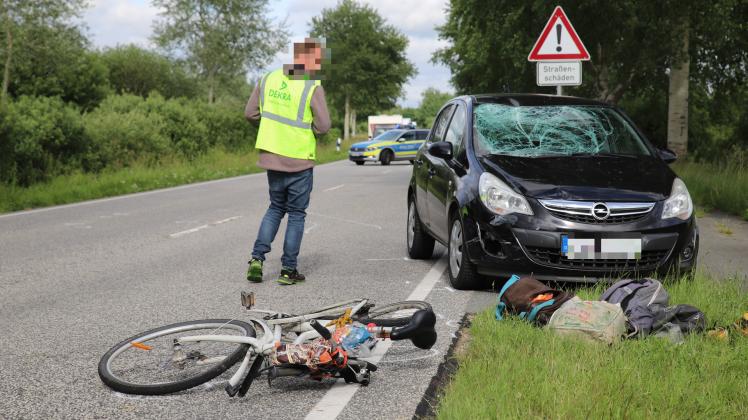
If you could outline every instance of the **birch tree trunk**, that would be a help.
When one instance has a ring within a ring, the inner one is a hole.
[[[350,102],[350,96],[347,94],[345,98],[345,104],[344,127],[344,139],[346,140],[350,138]]]
[[[688,133],[689,70],[690,58],[688,53],[689,41],[689,32],[687,27],[683,36],[682,52],[682,59],[672,66],[669,77],[668,110],[668,121],[667,144],[668,148],[675,152],[679,157],[683,157],[687,155]]]
[[[351,111],[351,122],[350,122],[352,129],[352,136],[356,136],[357,132],[356,130],[356,126],[357,114],[355,109]]]
[[[0,94],[0,109],[5,109],[10,78],[10,69],[12,57],[13,40],[12,36],[10,20],[7,9],[5,15],[7,50],[4,68],[2,86],[2,91]]]

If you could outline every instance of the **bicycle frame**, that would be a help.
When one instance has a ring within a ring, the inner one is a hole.
[[[263,332],[261,338],[253,337],[225,335],[210,335],[188,336],[177,339],[178,344],[205,341],[224,342],[250,345],[250,349],[246,353],[238,369],[228,382],[230,387],[236,387],[246,374],[253,356],[261,355],[266,356],[270,355],[279,345],[285,329],[285,333],[294,332],[297,336],[293,343],[298,344],[320,337],[319,333],[311,327],[309,321],[316,320],[324,325],[330,321],[329,317],[334,310],[337,314],[341,307],[350,305],[351,311],[351,316],[355,315],[368,303],[368,299],[356,299],[349,301],[343,302],[322,308],[313,313],[291,317],[264,320],[258,317],[250,317],[249,321],[258,326],[255,330]],[[377,327],[378,332],[383,337],[387,337],[391,328],[387,327]],[[270,311],[252,310],[254,312],[273,315],[278,313]],[[334,332],[334,326],[329,329]]]

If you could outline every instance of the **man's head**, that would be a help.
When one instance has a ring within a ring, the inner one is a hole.
[[[322,68],[322,64],[326,59],[326,55],[329,54],[325,46],[325,40],[316,38],[307,38],[302,42],[294,42],[293,49],[294,62],[292,67],[293,71],[288,73],[295,75],[302,73],[308,76],[319,72]]]

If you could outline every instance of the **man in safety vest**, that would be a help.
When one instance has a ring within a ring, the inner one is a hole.
[[[254,245],[247,275],[248,281],[261,282],[263,275],[262,270],[265,254],[269,252],[284,215],[288,214],[288,219],[281,262],[283,267],[277,282],[284,285],[291,285],[306,279],[297,269],[297,260],[304,231],[305,218],[313,183],[313,169],[316,152],[315,134],[324,134],[329,130],[331,124],[324,91],[318,79],[325,51],[323,41],[307,38],[304,43],[294,43],[294,63],[264,75],[254,90],[246,106],[245,115],[248,120],[259,123],[256,147],[259,151],[258,166],[267,170],[270,195],[270,205],[264,216]]]

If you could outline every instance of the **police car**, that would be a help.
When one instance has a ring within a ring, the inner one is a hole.
[[[395,129],[383,133],[366,142],[357,143],[352,145],[349,152],[349,159],[358,165],[362,165],[366,162],[374,162],[378,161],[385,165],[389,165],[391,161],[402,160],[414,160],[417,152],[428,136],[429,130],[423,129]]]

